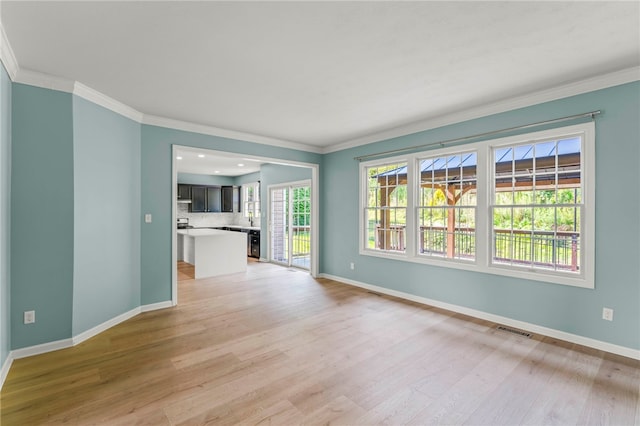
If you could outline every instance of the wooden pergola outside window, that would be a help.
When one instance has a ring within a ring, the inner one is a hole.
[[[581,185],[581,167],[580,138],[564,141],[549,141],[496,149],[494,161],[494,190],[496,194],[521,193],[538,194],[544,191],[554,191],[557,198],[560,189],[573,189],[577,195]],[[420,189],[430,188],[441,194],[446,204],[438,207],[446,209],[446,223],[442,231],[446,236],[445,250],[438,255],[450,258],[462,256],[456,250],[456,236],[464,232],[474,231],[474,229],[461,227],[456,222],[456,211],[462,208],[475,208],[475,204],[460,207],[459,203],[466,194],[477,190],[477,180],[476,171],[477,155],[473,153],[462,153],[425,159],[419,162],[420,172]],[[388,251],[404,251],[404,225],[392,222],[390,201],[397,187],[407,186],[407,165],[402,166],[373,175],[380,190],[379,220],[377,224],[375,248]],[[555,229],[553,234],[559,234],[565,231],[574,235],[574,244],[579,232],[574,222],[573,229]],[[574,249],[571,262],[572,270],[577,268],[577,249]],[[421,240],[425,239],[423,234],[431,227],[420,224]],[[511,238],[518,230],[511,229]],[[536,207],[546,207],[546,204],[536,204]],[[424,242],[420,241],[421,254]],[[521,206],[533,209],[531,205]],[[417,207],[421,208],[420,203],[416,201]]]

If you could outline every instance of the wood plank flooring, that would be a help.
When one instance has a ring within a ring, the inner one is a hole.
[[[593,424],[640,425],[640,362],[538,335],[526,338],[495,329],[495,324],[361,290],[325,279],[313,280],[307,273],[265,263],[251,262],[246,273],[193,281],[193,270],[186,264],[179,265],[179,306],[141,314],[75,347],[15,361],[0,395],[1,425],[73,424],[140,425],[325,424],[365,425],[382,424],[432,425],[437,424],[510,425]]]

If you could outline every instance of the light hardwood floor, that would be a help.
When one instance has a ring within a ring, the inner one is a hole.
[[[495,329],[495,324],[376,294],[324,279],[314,280],[306,273],[269,264],[253,262],[246,273],[195,281],[188,265],[180,265],[179,302],[178,307],[141,314],[75,347],[15,361],[1,393],[1,425],[69,424],[150,425],[179,424],[363,424],[444,424],[513,425],[590,424],[635,425],[640,423],[639,384],[640,362],[549,338],[526,338]]]

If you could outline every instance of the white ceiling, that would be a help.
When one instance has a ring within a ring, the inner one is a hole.
[[[284,2],[1,2],[2,22],[20,67],[80,82],[143,113],[322,148],[353,142],[391,129],[640,65],[640,2]]]
[[[181,173],[186,173],[225,176],[238,176],[260,171],[260,166],[266,162],[256,158],[245,156],[239,156],[223,152],[187,147],[180,147],[176,149],[176,170]]]

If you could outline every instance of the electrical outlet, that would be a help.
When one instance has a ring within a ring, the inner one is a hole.
[[[350,269],[353,270],[355,269],[355,265],[354,262],[351,262],[350,265]]]
[[[152,223],[152,215],[148,213],[144,215],[144,219],[145,223]]]
[[[613,313],[614,313],[613,309],[604,307],[602,313],[602,319],[609,321],[613,321]]]
[[[35,323],[35,311],[25,311],[24,314],[24,324],[30,324]]]

